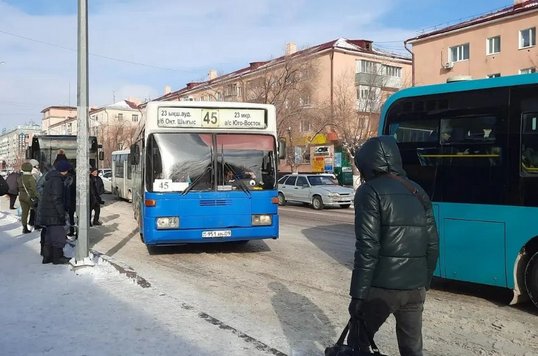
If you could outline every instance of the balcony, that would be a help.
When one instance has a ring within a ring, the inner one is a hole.
[[[357,85],[364,85],[373,87],[402,89],[402,78],[383,75],[372,73],[355,73],[355,81]]]

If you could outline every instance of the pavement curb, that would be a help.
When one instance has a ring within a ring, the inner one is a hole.
[[[151,284],[144,278],[139,275],[134,269],[127,265],[123,263],[118,261],[113,258],[94,249],[90,249],[91,259],[97,264],[103,264],[103,261],[108,264],[114,267],[119,273],[124,275],[131,280],[136,284],[143,288],[150,288]]]

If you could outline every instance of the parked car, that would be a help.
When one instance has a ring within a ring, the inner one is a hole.
[[[284,206],[288,201],[311,204],[314,209],[320,210],[327,206],[339,206],[342,208],[349,208],[353,202],[354,196],[354,189],[338,185],[330,175],[326,174],[289,174],[281,178],[278,182],[278,193],[279,205]]]
[[[107,168],[103,169],[99,169],[99,175],[102,179],[105,191],[105,193],[112,193],[112,183],[111,181],[112,177],[112,173],[110,168]]]

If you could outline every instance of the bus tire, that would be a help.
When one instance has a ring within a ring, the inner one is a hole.
[[[284,193],[278,193],[278,205],[281,206],[285,206],[286,204],[286,200],[283,194]]]
[[[322,210],[324,206],[323,202],[321,197],[316,195],[316,196],[313,197],[312,202],[312,207],[316,210]]]
[[[528,263],[525,272],[525,284],[527,292],[532,302],[538,307],[538,252],[536,252],[531,258]]]

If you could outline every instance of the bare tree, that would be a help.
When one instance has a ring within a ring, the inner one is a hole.
[[[287,146],[286,163],[291,167],[292,171],[296,171],[298,163],[296,159],[296,147],[300,147],[297,143],[321,121],[319,111],[313,109],[312,96],[315,90],[318,74],[317,64],[313,58],[309,57],[309,53],[304,52],[297,55],[290,55],[286,57],[279,63],[271,64],[271,62],[263,65],[256,76],[246,82],[244,101],[270,104],[275,105],[276,111],[278,136],[287,139]],[[304,159],[304,149],[301,155]]]
[[[111,167],[111,154],[115,151],[128,149],[132,143],[135,130],[135,126],[130,123],[132,122],[119,118],[115,118],[106,123],[100,123],[98,130],[98,142],[102,144],[102,148],[104,153],[104,165],[107,167]]]

